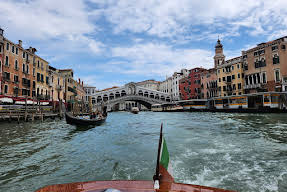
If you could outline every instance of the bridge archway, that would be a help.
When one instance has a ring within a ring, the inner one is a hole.
[[[114,99],[114,94],[112,93],[109,94],[109,99],[112,100]]]
[[[159,95],[157,93],[155,96],[155,99],[159,99]]]
[[[98,103],[102,102],[102,98],[103,97],[99,96],[97,98],[97,103]]]
[[[105,94],[103,97],[103,101],[106,102],[108,100],[108,96]]]
[[[125,96],[126,95],[126,91],[124,90],[121,91],[121,96]]]
[[[115,94],[115,98],[119,98],[121,96],[119,92],[116,92]]]

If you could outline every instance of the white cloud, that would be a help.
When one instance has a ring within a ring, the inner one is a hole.
[[[148,43],[144,44],[138,44],[127,47],[116,47],[112,49],[112,55],[115,60],[104,65],[96,66],[100,69],[107,72],[113,72],[125,74],[142,75],[149,77],[164,77],[167,75],[171,75],[173,72],[178,71],[183,68],[191,68],[201,66],[208,68],[213,67],[213,53],[209,51],[198,49],[183,49],[175,48],[169,45],[161,43]]]
[[[100,5],[102,15],[103,13],[108,21],[115,25],[114,32],[117,33],[128,31],[136,33],[142,32],[160,37],[179,38],[183,36],[190,40],[197,40],[207,37],[193,32],[195,28],[202,27],[207,28],[208,37],[215,37],[218,32],[223,36],[239,36],[238,32],[241,27],[246,27],[251,35],[266,34],[273,32],[274,29],[278,30],[287,28],[286,9],[287,0],[280,0],[268,1],[260,0],[256,1],[252,0],[207,0],[203,1],[199,0],[178,0],[180,1],[168,0],[163,1],[155,0],[147,0],[143,1],[133,0],[126,1],[116,0],[103,1],[99,0],[90,0]]]
[[[39,51],[39,55],[45,55],[49,58],[53,57],[53,61],[64,56],[68,57],[69,54],[77,52],[88,52],[90,51],[95,54],[98,54],[102,52],[105,46],[101,42],[91,38],[90,34],[94,34],[98,29],[95,23],[89,20],[89,11],[87,11],[87,6],[85,0],[38,0],[28,1],[0,0],[0,11],[1,15],[0,19],[1,27],[5,29],[5,36],[12,40],[22,39],[24,40],[24,44],[33,42],[32,46],[37,48]],[[54,56],[47,56],[48,52]]]

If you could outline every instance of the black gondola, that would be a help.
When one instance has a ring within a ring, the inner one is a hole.
[[[78,125],[93,125],[97,126],[103,124],[105,121],[107,117],[107,116],[102,117],[104,118],[98,119],[84,119],[73,116],[71,113],[67,112],[65,114],[66,118],[66,122],[69,124]]]

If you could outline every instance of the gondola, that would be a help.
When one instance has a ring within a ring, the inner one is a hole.
[[[70,112],[67,112],[65,113],[66,121],[68,124],[77,125],[82,125],[86,126],[91,125],[98,126],[102,124],[106,121],[107,115],[105,115],[100,119],[86,119],[73,116]]]

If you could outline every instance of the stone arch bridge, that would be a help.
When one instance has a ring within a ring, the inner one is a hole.
[[[150,109],[152,104],[156,104],[171,103],[172,101],[170,95],[159,91],[153,90],[138,86],[134,83],[129,83],[125,85],[125,86],[117,88],[104,91],[97,92],[92,95],[91,94],[92,100],[92,104],[95,105],[106,105],[109,111],[114,105],[126,101],[135,101],[145,106]]]

